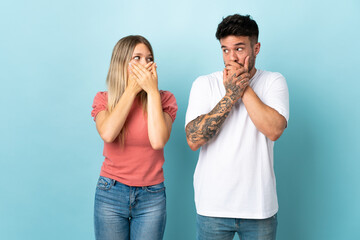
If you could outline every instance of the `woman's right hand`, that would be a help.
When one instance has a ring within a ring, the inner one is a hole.
[[[155,93],[159,93],[158,88],[158,80],[156,70],[156,64],[152,62],[150,62],[145,65],[143,65],[139,63],[133,62],[135,63],[131,63],[130,68],[131,73],[134,75],[135,79],[142,89],[148,93],[148,94]]]
[[[129,74],[127,88],[128,89],[135,94],[135,95],[139,93],[142,89],[139,85],[135,79],[135,77],[133,73],[129,72]]]
[[[127,88],[131,91],[132,91],[136,94],[143,90],[137,82],[136,80],[136,76],[134,75],[130,69],[128,71],[129,78],[128,76],[128,81]],[[152,66],[153,62],[149,62],[144,66],[147,70],[152,71]],[[129,65],[132,64],[132,60],[129,64]]]

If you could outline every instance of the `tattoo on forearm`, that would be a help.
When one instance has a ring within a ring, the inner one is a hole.
[[[191,142],[195,143],[202,140],[208,141],[219,133],[220,128],[224,122],[228,115],[231,109],[233,104],[233,100],[228,97],[224,97],[213,109],[212,111],[207,114],[202,115],[198,117],[189,123],[186,127],[186,133],[187,137]]]
[[[237,96],[241,95],[241,88],[239,86],[233,85],[231,86],[226,90],[230,93],[229,96],[233,101],[235,101],[240,98]]]
[[[218,134],[222,125],[227,117],[234,103],[240,99],[243,95],[246,88],[249,84],[249,75],[238,75],[234,74],[224,81],[224,85],[226,90],[226,94],[224,98],[218,103],[210,113],[202,115],[190,122],[186,127],[186,133],[187,139],[193,143],[197,143],[201,142],[201,144],[205,143]]]
[[[236,81],[239,81],[241,78],[241,76],[236,77],[236,74],[234,74],[225,84],[225,88],[227,93],[230,98],[234,101],[238,100],[242,95],[245,89],[245,88],[240,86],[236,84]]]

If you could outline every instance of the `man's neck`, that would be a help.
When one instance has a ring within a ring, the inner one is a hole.
[[[257,70],[254,66],[250,71],[249,74],[250,72],[250,79],[254,76]]]

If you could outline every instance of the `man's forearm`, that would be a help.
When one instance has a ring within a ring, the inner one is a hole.
[[[286,119],[274,109],[263,103],[256,94],[250,86],[245,92],[242,100],[245,106],[250,118],[254,124],[256,128],[272,141],[276,141],[282,134],[286,127],[287,123]]]
[[[250,78],[248,72],[248,60],[246,66],[242,69],[238,69],[229,73],[225,68],[223,74],[223,81],[226,92],[225,96],[221,99],[219,103],[207,114],[201,115],[186,125],[186,130],[187,142],[191,149],[195,151],[200,147],[206,143],[212,138],[218,134],[222,125],[230,112],[234,103],[238,101],[242,96],[249,83]]]
[[[224,96],[218,104],[207,114],[202,115],[198,117],[186,125],[186,131],[187,141],[189,145],[192,150],[196,150],[206,143],[212,138],[218,134],[221,127],[230,112],[235,101],[228,96]]]

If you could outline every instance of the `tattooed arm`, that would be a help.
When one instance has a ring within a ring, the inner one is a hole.
[[[228,76],[227,70],[224,70],[223,77],[223,82],[226,90],[226,94],[212,110],[208,114],[204,114],[200,116],[188,123],[185,129],[186,133],[187,141],[191,149],[195,151],[219,133],[221,127],[232,108],[232,107],[242,96],[246,88],[249,84],[249,73],[243,69],[229,73],[232,75]]]
[[[273,108],[265,104],[257,95],[251,87],[247,87],[242,97],[242,101],[244,105],[251,120],[257,129],[259,131],[272,141],[276,141],[280,137],[287,126],[287,122],[286,118]],[[245,67],[243,68],[248,68],[249,64],[249,57],[245,61],[244,66],[235,62],[229,62],[226,67],[228,71],[230,70]],[[256,70],[254,67],[250,72],[251,76],[255,75]],[[287,87],[285,85],[286,91],[287,96],[288,94]]]

